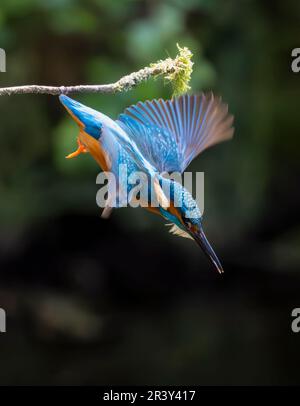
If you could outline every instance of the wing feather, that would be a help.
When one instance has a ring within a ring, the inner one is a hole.
[[[232,126],[233,120],[233,116],[228,114],[228,106],[218,97],[214,97],[213,93],[208,94],[194,95],[187,95],[165,101],[161,99],[143,102],[140,102],[126,109],[124,113],[119,118],[123,125],[127,125],[125,117],[130,117],[138,122],[147,129],[140,132],[132,131],[132,123],[130,124],[131,130],[130,135],[141,149],[146,159],[150,161],[155,168],[161,172],[165,172],[178,171],[183,172],[192,160],[199,154],[206,149],[215,144],[225,140],[230,139],[233,135],[234,130]],[[171,152],[168,157],[165,148],[169,148]],[[142,137],[146,138],[142,141],[137,139]],[[163,143],[162,135],[165,139]],[[152,161],[155,156],[155,162]],[[147,143],[148,147],[144,147]]]

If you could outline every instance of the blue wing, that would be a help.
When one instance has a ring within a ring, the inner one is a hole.
[[[130,116],[126,114],[121,114],[117,122],[129,136],[133,140],[135,141],[136,146],[149,163],[160,172],[163,172],[167,167],[169,172],[177,171],[180,161],[176,144],[173,140],[172,135],[169,130],[149,123],[143,124]]]
[[[234,131],[232,125],[234,117],[228,114],[228,106],[211,93],[207,95],[187,95],[169,100],[156,100],[141,102],[126,109],[124,114],[120,115],[118,123],[130,136],[146,160],[160,172],[184,171],[191,161],[201,152],[212,145],[231,138]]]

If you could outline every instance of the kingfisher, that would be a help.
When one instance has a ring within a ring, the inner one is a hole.
[[[203,151],[215,144],[232,138],[234,132],[232,115],[228,113],[228,106],[221,99],[211,92],[192,95],[184,95],[167,100],[157,99],[138,103],[129,107],[115,120],[65,95],[59,96],[61,102],[71,116],[79,126],[79,134],[77,138],[78,147],[76,151],[70,154],[65,158],[73,158],[83,153],[90,153],[104,172],[113,174],[117,180],[117,184],[113,191],[108,190],[108,199],[102,213],[102,217],[109,217],[113,207],[124,207],[129,203],[130,193],[132,186],[122,180],[118,170],[121,165],[126,165],[128,174],[142,172],[150,182],[145,182],[145,186],[141,185],[141,195],[154,197],[149,205],[149,200],[143,206],[148,210],[161,216],[171,224],[170,232],[179,236],[193,239],[201,248],[219,273],[223,273],[223,268],[219,259],[210,244],[203,230],[202,221],[203,215],[189,191],[178,181],[168,178],[166,174],[177,172],[182,174],[194,158]]]

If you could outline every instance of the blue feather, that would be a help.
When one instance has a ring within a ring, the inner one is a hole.
[[[64,95],[60,95],[59,98],[61,102],[71,113],[86,132],[93,137],[98,140],[100,138],[103,119],[101,113],[78,102]]]
[[[175,171],[183,172],[192,160],[201,152],[212,145],[232,137],[233,133],[232,123],[234,118],[227,113],[227,105],[223,103],[220,98],[215,98],[212,94],[202,95],[193,96],[187,95],[165,101],[163,99],[141,102],[126,109],[119,119],[124,129],[129,132],[131,137],[140,148],[146,159],[153,164],[157,170],[170,172]],[[170,149],[170,156],[166,157],[166,148]],[[134,124],[133,120],[137,121],[140,125]]]

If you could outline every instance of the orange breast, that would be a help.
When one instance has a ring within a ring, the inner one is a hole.
[[[79,135],[79,139],[85,146],[90,153],[99,165],[103,171],[109,171],[111,167],[111,164],[110,159],[108,155],[104,150],[102,147],[100,142],[82,130],[81,130]]]

